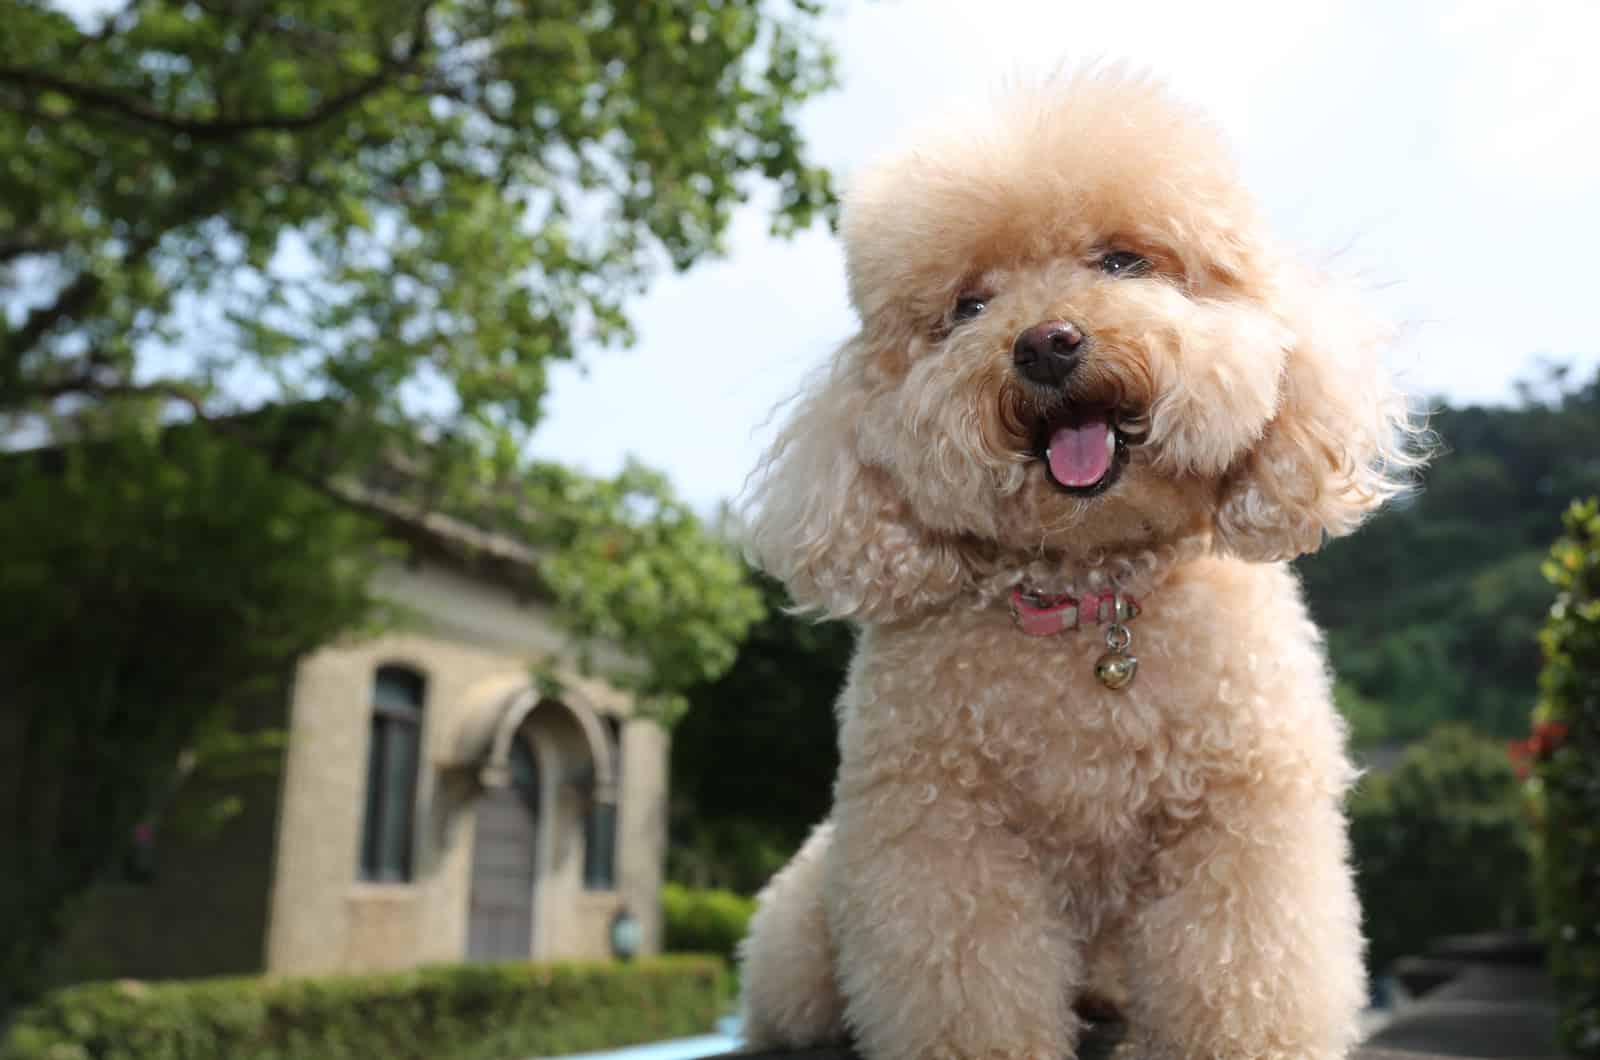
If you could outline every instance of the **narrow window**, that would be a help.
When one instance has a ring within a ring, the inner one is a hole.
[[[585,822],[584,887],[589,890],[614,890],[616,886],[615,872],[617,804],[595,801]],[[613,765],[613,774],[619,801],[622,789],[622,722],[616,718],[607,715],[603,719]]]
[[[385,666],[378,669],[373,690],[365,808],[360,863],[360,879],[375,882],[407,882],[411,879],[416,782],[420,759],[424,680],[417,672],[398,666]]]

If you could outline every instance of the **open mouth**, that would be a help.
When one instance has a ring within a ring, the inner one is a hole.
[[[1041,420],[1035,438],[1035,454],[1042,463],[1051,482],[1062,491],[1079,496],[1092,496],[1104,492],[1117,481],[1127,461],[1128,446],[1132,440],[1120,425],[1117,410],[1107,406],[1073,405]]]

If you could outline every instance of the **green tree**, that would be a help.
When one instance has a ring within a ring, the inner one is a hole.
[[[766,617],[752,628],[731,668],[715,679],[693,685],[686,694],[692,708],[674,733],[672,754],[673,806],[669,871],[674,879],[694,887],[722,887],[748,894],[762,886],[829,811],[838,759],[833,706],[839,694],[854,643],[851,627],[837,622],[822,623],[786,612],[787,593],[775,579],[752,571],[766,604]]]
[[[282,691],[292,658],[369,615],[366,582],[377,539],[363,521],[312,490],[284,485],[264,458],[249,448],[218,446],[200,435],[178,433],[161,438],[133,435],[107,447],[9,457],[0,463],[0,596],[0,666],[6,701],[0,715],[0,802],[7,824],[0,834],[0,1007],[37,987],[66,902],[95,879],[180,770],[179,752],[201,740],[203,727],[226,721],[225,708]]]
[[[20,827],[3,862],[30,867],[0,890],[0,1009],[21,991],[63,901],[114,853],[130,817],[171,772],[177,753],[274,664],[370,612],[350,556],[374,545],[371,527],[346,521],[378,474],[417,510],[447,509],[527,542],[562,618],[579,640],[610,637],[647,665],[624,676],[664,718],[682,711],[681,689],[725,669],[760,605],[736,560],[648,469],[599,481],[525,458],[552,365],[586,346],[628,342],[627,301],[657,271],[717,253],[734,208],[754,197],[770,203],[775,229],[801,228],[833,207],[828,175],[806,161],[794,109],[832,81],[815,2],[672,0],[646,4],[461,0],[130,0],[88,25],[38,0],[0,0],[0,438],[96,442],[92,459],[11,458],[3,477],[8,536],[0,568],[9,615],[27,627],[0,658],[9,703],[2,766],[13,777],[25,762],[33,789],[7,788]],[[181,442],[157,443],[158,425],[192,423]]]
[[[1351,833],[1372,969],[1381,971],[1398,957],[1421,952],[1427,942],[1442,935],[1529,925],[1532,917],[1527,825],[1518,784],[1504,746],[1460,726],[1443,726],[1410,750],[1391,772],[1365,775],[1350,802]]]

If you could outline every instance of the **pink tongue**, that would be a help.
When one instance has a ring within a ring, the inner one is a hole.
[[[1061,427],[1051,435],[1048,448],[1048,463],[1051,474],[1059,484],[1072,487],[1091,486],[1103,478],[1109,468],[1111,457],[1108,441],[1110,426],[1106,419],[1097,417],[1077,425]]]

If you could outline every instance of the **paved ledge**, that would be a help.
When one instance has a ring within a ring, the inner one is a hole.
[[[857,1054],[848,1048],[834,1047],[789,1051],[727,1054],[707,1060],[860,1060]],[[1352,1060],[1455,1060],[1442,1054],[1424,1053],[1384,1049],[1364,1048],[1353,1054]],[[1114,1050],[1110,1052],[1090,1052],[1081,1049],[1077,1060],[1133,1060],[1132,1054]]]
[[[1564,1060],[1555,1039],[1559,1008],[1542,963],[1542,947],[1524,933],[1504,932],[1437,939],[1426,954],[1404,960],[1397,969],[1409,989],[1422,996],[1404,1005],[1354,1054],[1352,1060]],[[1079,1048],[1077,1060],[1136,1060],[1130,1048],[1121,1048],[1125,1027],[1119,1022],[1091,1023]],[[862,1060],[846,1045],[802,1050],[731,1054],[706,1060]]]
[[[796,1051],[730,1054],[707,1060],[860,1060],[854,1052],[844,1048],[823,1048]],[[1354,1054],[1353,1060],[1450,1060],[1438,1054],[1434,1054],[1376,1049],[1363,1049]],[[1080,1051],[1079,1060],[1096,1060],[1117,1054],[1091,1054]]]
[[[1131,1049],[1119,1048],[1123,1035],[1123,1027],[1118,1024],[1091,1025],[1080,1045],[1077,1060],[1135,1060]],[[845,1046],[834,1046],[788,1051],[771,1051],[729,1054],[706,1060],[861,1060],[857,1053]],[[1443,1054],[1372,1048],[1365,1048],[1356,1053],[1353,1060],[1443,1060]],[[1521,1055],[1509,1053],[1496,1055]]]

